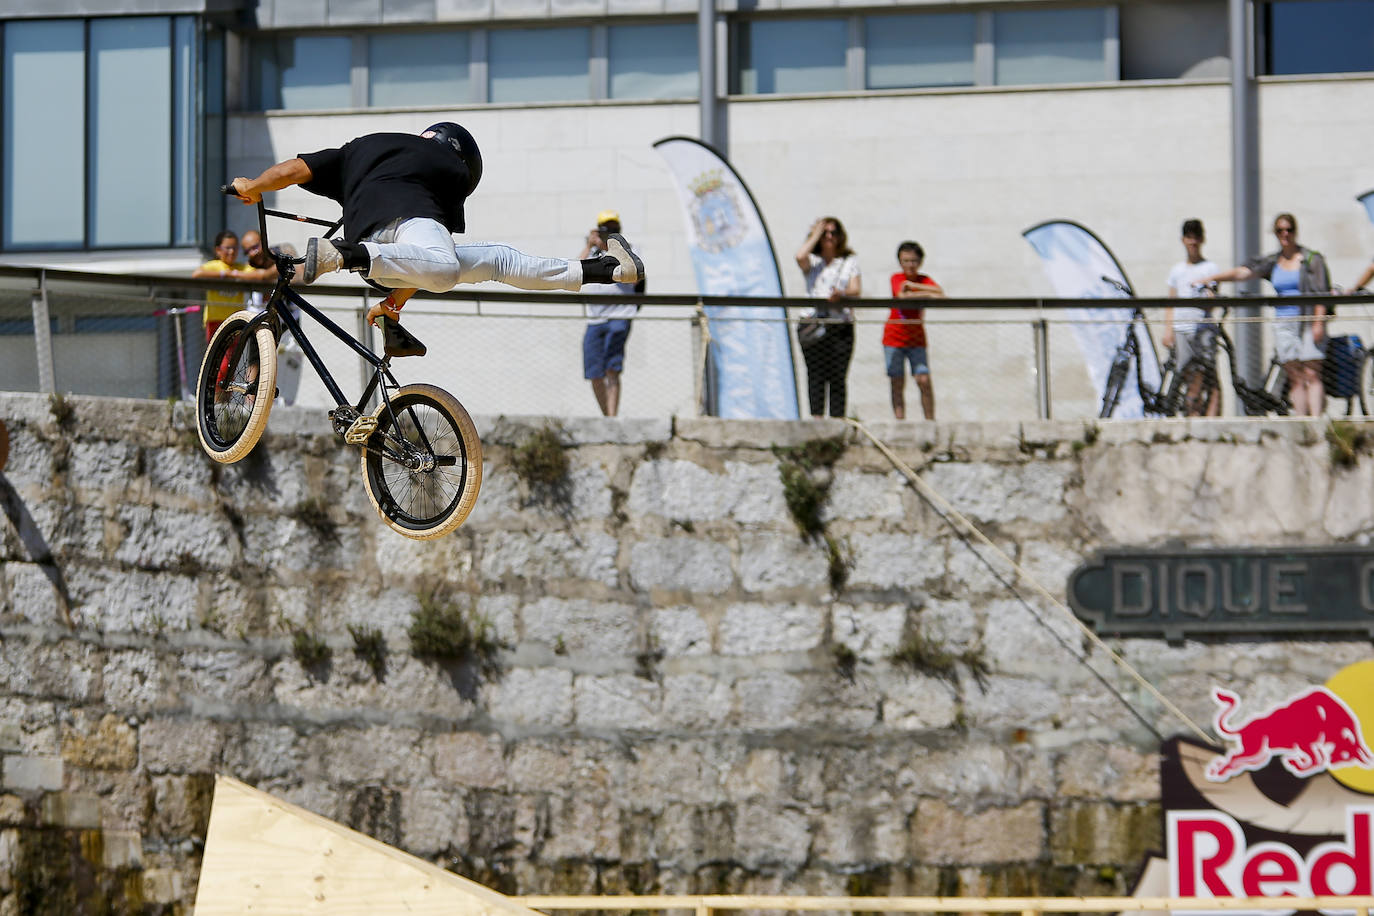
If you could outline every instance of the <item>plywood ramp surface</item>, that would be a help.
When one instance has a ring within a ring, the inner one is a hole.
[[[217,777],[195,906],[196,916],[300,916],[352,916],[398,914],[461,916],[541,916],[495,891],[230,778]]]

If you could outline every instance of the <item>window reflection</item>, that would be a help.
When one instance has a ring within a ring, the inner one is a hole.
[[[587,28],[495,29],[489,35],[489,100],[494,102],[576,101],[590,98],[590,34]]]
[[[737,91],[746,94],[792,93],[843,90],[847,88],[846,70],[847,22],[841,18],[749,21],[738,25],[736,42],[739,66]]]
[[[1116,74],[1107,74],[1105,57],[1106,17],[1102,8],[1000,11],[994,14],[995,82],[1000,85],[1013,85],[1088,82],[1116,79]]]
[[[695,98],[699,91],[699,68],[696,25],[691,23],[613,26],[609,30],[609,94],[611,98],[650,99],[677,98]]]
[[[1267,3],[1265,10],[1267,61],[1266,72],[1274,74],[1361,72],[1374,70],[1374,4],[1366,0],[1306,0],[1295,2]]]
[[[451,31],[432,31],[421,33],[387,33],[368,37],[369,105],[381,107],[395,107],[411,105],[440,105],[469,103],[474,99],[470,74],[470,40],[467,32]]]
[[[970,85],[974,82],[974,50],[976,23],[974,13],[962,14],[882,15],[864,17],[866,88],[877,89]]]

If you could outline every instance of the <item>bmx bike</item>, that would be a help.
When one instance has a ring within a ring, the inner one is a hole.
[[[291,334],[337,406],[328,412],[334,434],[346,445],[359,448],[363,485],[374,507],[392,530],[412,539],[434,539],[452,531],[464,522],[476,503],[482,479],[482,446],[473,422],[462,404],[444,389],[428,384],[399,385],[391,371],[391,345],[385,345],[381,357],[346,332],[289,286],[303,260],[272,251],[279,277],[262,311],[241,310],[226,318],[208,342],[199,372],[195,401],[198,434],[203,449],[215,461],[227,464],[244,459],[263,435],[276,393],[277,347],[284,333]],[[371,376],[356,404],[350,404],[307,336],[292,307],[333,334],[373,368]],[[341,224],[268,209],[258,201],[259,232],[268,252],[267,216],[329,226],[328,236]],[[422,355],[423,345],[409,337],[409,349],[395,355]],[[383,330],[389,341],[400,330],[382,318]],[[375,394],[381,396],[375,410],[367,409]],[[234,195],[232,186],[222,186],[222,193]]]

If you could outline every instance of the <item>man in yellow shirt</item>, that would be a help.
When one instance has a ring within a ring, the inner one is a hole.
[[[214,243],[215,258],[202,265],[192,273],[192,278],[231,279],[237,282],[254,282],[260,278],[261,272],[245,262],[238,261],[239,240],[236,234],[228,230],[223,230],[216,235]],[[202,314],[207,343],[223,320],[244,307],[244,294],[240,292],[225,292],[218,290],[207,290]]]

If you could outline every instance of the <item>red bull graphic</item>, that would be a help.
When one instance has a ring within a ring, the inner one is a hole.
[[[1164,852],[1147,858],[1133,893],[1142,897],[1295,897],[1374,894],[1374,755],[1363,734],[1374,726],[1374,659],[1346,666],[1323,684],[1299,690],[1276,703],[1247,705],[1237,691],[1214,686],[1216,745],[1176,736],[1162,743],[1160,777],[1165,826]]]
[[[1374,765],[1374,758],[1364,740],[1359,722],[1348,705],[1326,687],[1316,687],[1297,695],[1236,727],[1228,724],[1241,700],[1234,692],[1216,686],[1212,694],[1220,707],[1214,722],[1217,733],[1234,742],[1236,746],[1208,766],[1206,774],[1210,781],[1225,781],[1238,772],[1262,770],[1275,757],[1279,757],[1283,766],[1296,776],[1305,777],[1336,767],[1357,766],[1368,768]]]

